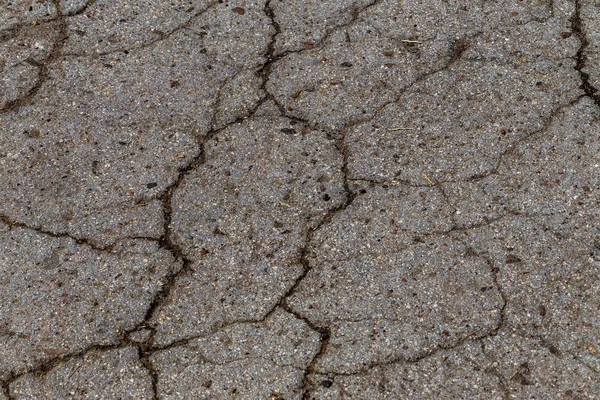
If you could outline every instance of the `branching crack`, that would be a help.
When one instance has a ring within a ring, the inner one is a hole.
[[[436,355],[440,351],[446,350],[446,351],[455,349],[467,342],[476,340],[478,341],[490,337],[496,336],[505,323],[506,319],[505,313],[508,302],[507,296],[499,282],[498,275],[499,270],[493,265],[493,261],[485,255],[477,253],[465,244],[465,245],[474,255],[485,256],[491,271],[494,284],[497,288],[502,300],[500,307],[498,322],[490,329],[483,332],[474,332],[466,335],[450,344],[441,344],[430,350],[421,352],[421,353],[412,357],[401,356],[392,358],[384,361],[371,363],[357,371],[350,373],[345,373],[337,371],[319,371],[314,366],[316,360],[326,349],[322,349],[311,365],[310,371],[313,375],[317,373],[334,376],[338,375],[341,376],[354,376],[366,373],[374,367],[382,367],[389,366],[400,363],[416,363]],[[450,231],[462,231],[465,229],[454,228]],[[295,312],[294,315],[299,315]]]
[[[357,126],[374,120],[385,110],[387,106],[400,102],[401,97],[415,86],[423,82],[430,77],[447,70],[450,68],[456,63],[461,60],[464,53],[470,46],[469,42],[466,40],[472,40],[482,33],[478,33],[468,38],[455,41],[452,52],[447,56],[448,60],[440,67],[420,74],[416,79],[400,90],[389,100],[380,105],[373,115],[366,118],[362,118],[345,125],[343,129],[346,133]]]
[[[186,177],[199,166],[206,162],[205,142],[221,131],[254,115],[260,106],[269,100],[276,104],[281,114],[286,117],[312,127],[309,121],[287,115],[287,111],[266,88],[274,63],[290,54],[306,50],[291,51],[275,54],[276,40],[281,31],[271,7],[271,0],[266,0],[264,12],[270,20],[274,31],[267,47],[264,64],[256,71],[262,81],[260,88],[265,94],[246,115],[217,129],[214,122],[219,108],[219,97],[215,104],[212,128],[201,141],[199,150],[187,164],[178,170],[177,177],[159,196],[163,210],[163,235],[157,240],[161,248],[169,252],[177,262],[181,262],[181,268],[169,275],[149,305],[142,321],[134,328],[122,333],[115,344],[91,346],[81,351],[49,360],[24,373],[12,376],[2,383],[2,389],[10,400],[9,388],[12,382],[27,373],[47,373],[60,363],[83,356],[92,351],[108,351],[133,345],[128,338],[129,334],[140,329],[150,329],[150,336],[145,342],[137,345],[140,362],[148,371],[152,379],[154,398],[158,399],[158,372],[149,360],[154,352],[184,345],[198,337],[183,339],[162,347],[155,347],[154,342],[156,331],[150,321],[168,298],[182,275],[191,271],[192,261],[186,256],[185,251],[173,238],[172,221],[174,212],[173,197]],[[342,167],[345,201],[328,211],[317,224],[307,230],[304,246],[299,250],[298,261],[303,267],[302,271],[275,305],[261,319],[236,321],[226,325],[263,322],[278,309],[282,309],[304,322],[319,335],[320,345],[304,371],[302,392],[304,400],[309,399],[312,387],[311,376],[320,373],[336,375],[358,375],[374,367],[392,365],[399,362],[415,363],[432,356],[441,350],[452,350],[469,341],[496,336],[505,324],[508,299],[499,280],[499,270],[487,254],[478,254],[486,259],[491,269],[493,281],[502,299],[497,324],[484,332],[475,332],[464,336],[451,344],[438,346],[413,357],[396,357],[390,360],[374,363],[359,372],[350,374],[318,371],[317,362],[326,353],[331,332],[328,326],[320,326],[301,314],[288,304],[288,299],[294,295],[313,267],[310,261],[310,249],[319,245],[315,242],[315,234],[351,205],[356,195],[350,188],[350,182],[357,180],[349,177],[349,152],[347,148],[345,138],[349,130],[376,117],[390,104],[399,101],[402,94],[430,76],[450,68],[459,59],[469,45],[462,41],[456,43],[455,50],[443,67],[426,73],[395,95],[395,99],[382,105],[371,118],[346,125],[341,137],[334,140],[343,160]],[[58,12],[59,32],[54,48],[46,60],[40,63],[38,80],[34,86],[25,96],[8,104],[0,112],[7,112],[32,103],[36,95],[48,79],[48,66],[62,56],[62,49],[67,36],[67,15],[62,14],[60,0],[53,0]],[[582,42],[576,56],[576,70],[580,73],[584,93],[600,107],[600,96],[597,89],[591,85],[589,75],[583,71],[586,59],[585,51],[588,45],[580,15],[580,1],[576,0],[576,11],[572,21],[573,30]],[[497,172],[505,157],[513,153],[520,142],[542,134],[548,130],[559,111],[579,101],[579,96],[575,101],[554,110],[540,131],[535,132],[514,143],[499,156],[497,164],[485,175],[472,177],[468,180],[478,180]],[[13,221],[8,216],[0,215],[0,221],[11,228],[26,228],[55,238],[68,238],[99,251],[110,251],[112,246],[100,247],[86,240],[73,237],[66,233],[56,233]],[[316,46],[321,46],[336,32],[356,22],[364,11],[379,4],[381,0],[375,0],[365,6],[354,9],[348,22],[328,30]],[[151,41],[135,48],[148,47],[190,26],[193,20],[220,2],[213,2],[206,8],[194,14],[187,22]],[[71,16],[82,13],[97,0],[92,0]],[[506,396],[508,392],[500,374],[495,373]],[[472,229],[475,225],[463,228],[452,227],[447,233]],[[436,182],[433,186],[437,186],[448,202],[441,182]],[[407,185],[419,187],[408,182],[399,182]],[[113,53],[122,50],[114,50],[103,54]],[[371,181],[378,184],[385,182]],[[220,325],[216,330],[224,328]]]
[[[87,11],[87,9],[97,2],[97,0],[90,0],[79,9],[65,14],[57,14],[57,16],[39,21],[35,21],[34,25],[38,26],[52,23],[61,18],[62,16],[67,17],[73,17],[82,14]],[[18,23],[11,26],[5,30],[0,32],[0,42],[18,35],[23,29],[32,26],[28,23]],[[62,11],[61,7],[56,11]]]

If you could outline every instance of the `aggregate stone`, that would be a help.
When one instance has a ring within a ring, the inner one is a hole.
[[[600,382],[596,370],[591,369],[570,353],[560,353],[552,346],[540,339],[522,336],[508,330],[502,330],[499,335],[483,340],[485,352],[491,363],[490,368],[497,372],[501,378],[508,392],[508,398],[517,399],[547,398],[552,399],[597,399],[600,395]]]
[[[15,227],[11,229],[0,223],[0,291],[2,298],[0,305],[0,379],[5,379],[12,373],[19,373],[35,367],[46,361],[78,352],[92,345],[114,344],[123,332],[132,329],[143,320],[147,309],[168,275],[177,271],[179,265],[170,253],[158,247],[157,243],[144,240],[126,241],[118,243],[111,251],[97,251],[88,246],[75,243],[72,239],[52,237],[29,229]]]
[[[507,303],[504,313],[504,323],[507,327],[541,337],[559,353],[568,353],[584,361],[595,368],[600,368],[600,320],[598,312],[600,308],[600,286],[597,277],[600,272],[600,261],[593,251],[593,245],[555,236],[546,229],[521,216],[511,216],[483,227],[469,230],[457,235],[477,252],[486,254],[497,271],[497,282],[505,295]]]
[[[9,36],[4,40],[0,40],[0,110],[7,107],[13,102],[22,98],[29,93],[39,80],[40,66],[52,52],[58,34],[57,23],[50,22],[45,24],[23,28],[17,33]]]
[[[326,37],[327,33],[340,26],[350,23],[355,15],[374,2],[370,0],[329,0],[319,1],[309,0],[307,1],[272,1],[270,4],[280,29],[275,45],[275,53],[279,54],[291,51],[297,51],[320,42]]]
[[[503,392],[498,378],[486,370],[490,363],[482,352],[480,343],[469,342],[451,350],[440,350],[432,356],[413,363],[399,363],[375,367],[364,373],[348,376],[315,375],[312,379],[314,388],[308,398],[321,400],[346,399],[464,399],[497,400],[503,399]]]
[[[40,0],[13,0],[0,2],[0,37],[21,26],[48,21],[56,18],[58,14],[54,1]]]
[[[302,272],[301,251],[310,229],[316,227],[329,210],[340,206],[345,200],[342,171],[342,156],[322,132],[314,131],[285,118],[264,116],[228,126],[205,143],[206,162],[187,175],[173,195],[172,206],[171,240],[178,245],[189,262],[189,271],[176,282],[168,300],[154,316],[157,344],[163,344],[193,335],[204,334],[225,323],[238,320],[259,319],[274,306]]]
[[[236,324],[229,326],[210,336],[190,341],[183,345],[154,353],[150,360],[158,375],[158,396],[162,399],[228,399],[233,398],[256,399],[301,399],[304,371],[320,347],[319,334],[313,331],[302,321],[285,312],[277,310],[263,322]]]
[[[584,0],[580,2],[580,16],[584,33],[588,42],[583,55],[585,56],[585,65],[581,70],[589,75],[590,83],[597,91],[600,86],[600,72],[598,66],[600,63],[600,5],[597,1],[589,0]]]
[[[316,233],[308,254],[308,259],[311,269],[288,300],[288,304],[297,312],[310,320],[317,326],[329,328],[331,337],[326,352],[317,360],[317,370],[347,373],[355,372],[376,363],[419,357],[440,347],[450,346],[467,337],[484,334],[498,325],[503,302],[495,283],[490,266],[484,258],[473,253],[459,241],[449,237],[443,232],[451,228],[451,213],[437,188],[409,188],[391,185],[388,189],[380,188],[357,197],[352,204]]]
[[[66,56],[49,71],[49,78],[38,94],[36,103],[23,107],[0,116],[0,125],[6,133],[0,137],[0,171],[4,179],[0,184],[0,212],[19,222],[52,231],[87,239],[104,246],[124,237],[159,237],[163,234],[162,205],[156,198],[178,177],[179,171],[199,153],[198,140],[216,124],[222,125],[244,115],[257,99],[260,82],[257,78],[246,80],[242,86],[239,81],[253,74],[244,68],[259,68],[262,48],[246,48],[245,52],[227,47],[230,39],[220,37],[226,27],[215,23],[217,33],[205,37],[190,30],[175,33],[170,39],[146,48],[99,58]],[[256,42],[266,45],[265,38],[258,38]],[[228,94],[236,95],[235,99],[227,99]],[[32,177],[24,181],[23,176]]]
[[[11,397],[16,400],[23,399],[96,399],[153,399],[152,384],[152,379],[149,373],[142,365],[139,360],[138,350],[132,346],[126,348],[104,351],[90,351],[80,358],[73,358],[68,361],[60,363],[46,373],[41,375],[29,374],[20,377],[10,385]]]

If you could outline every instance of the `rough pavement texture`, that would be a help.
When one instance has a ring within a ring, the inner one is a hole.
[[[191,0],[187,1],[15,0],[0,2],[0,400],[31,399],[600,399],[600,7],[596,0],[515,1],[285,0]]]

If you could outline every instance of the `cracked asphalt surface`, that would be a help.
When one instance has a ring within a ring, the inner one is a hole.
[[[127,0],[2,0],[0,8],[0,400],[51,399],[600,399],[600,3],[595,0],[308,0]]]

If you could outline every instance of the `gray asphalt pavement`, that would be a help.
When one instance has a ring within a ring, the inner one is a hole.
[[[268,400],[399,399],[600,399],[600,3],[595,0],[145,0],[2,0],[0,8],[0,400],[49,399],[264,399]]]

